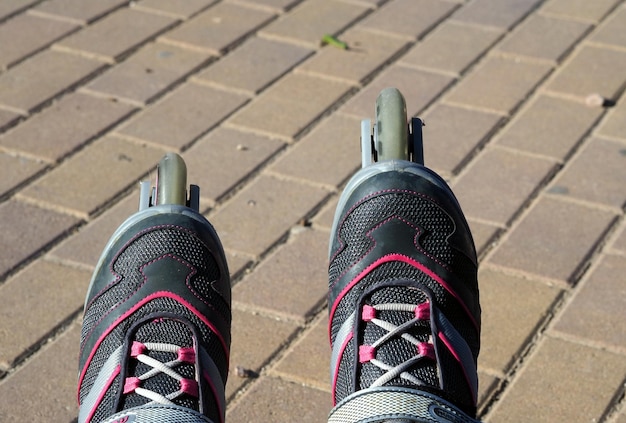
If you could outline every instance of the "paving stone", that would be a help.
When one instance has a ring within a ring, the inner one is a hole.
[[[297,6],[263,29],[260,33],[263,36],[274,38],[284,38],[303,45],[309,48],[314,48],[318,47],[324,34],[338,35],[343,30],[359,19],[369,10],[367,7],[354,4],[349,4],[333,0],[310,0],[301,3]]]
[[[47,334],[81,308],[83,304],[90,276],[88,272],[38,259],[33,264],[11,278],[0,287],[0,342],[3,346],[0,356],[0,361],[12,366],[21,354],[45,338]]]
[[[470,23],[500,28],[509,29],[522,19],[536,7],[540,0],[520,0],[512,1],[490,0],[475,0],[466,4],[452,16],[452,19]]]
[[[219,0],[142,0],[133,4],[135,8],[167,14],[180,18],[186,19],[215,4]]]
[[[485,151],[470,164],[467,170],[453,185],[453,189],[468,217],[478,218],[504,226],[508,224],[533,194],[555,170],[555,164],[550,160],[527,156],[504,150],[493,148]]]
[[[525,56],[559,62],[591,28],[591,24],[577,21],[558,19],[540,15],[533,15],[523,22],[511,35],[506,38],[497,46],[496,50],[510,54]]]
[[[144,110],[131,120],[118,129],[116,133],[136,139],[158,144],[179,150],[187,146],[219,123],[248,100],[245,96],[191,83],[186,83],[149,108]]]
[[[0,75],[0,104],[4,105],[23,114],[27,114],[59,94],[71,88],[102,68],[104,64],[78,56],[50,50],[47,50],[23,62]]]
[[[626,369],[626,361],[623,356],[577,344],[555,339],[547,338],[540,346],[537,352],[531,357],[519,376],[508,388],[498,407],[490,415],[490,422],[518,422],[521,415],[528,421],[598,421],[615,397],[616,391],[621,390]]]
[[[252,37],[228,55],[193,77],[193,80],[226,86],[251,94],[255,94],[266,88],[270,84],[282,76],[312,53],[312,50],[302,47],[271,40],[264,39],[256,37]]]
[[[290,176],[325,184],[335,187],[340,185],[357,170],[361,162],[360,141],[360,120],[351,117],[340,115],[333,115],[319,125],[302,139],[273,165],[269,167],[271,171]]]
[[[122,8],[112,13],[104,18],[59,42],[56,46],[65,50],[77,51],[106,61],[113,62],[120,59],[134,49],[172,27],[178,21],[173,18],[144,12],[130,8]]]
[[[158,161],[165,151],[125,141],[111,136],[106,136],[93,143],[89,148],[80,151],[56,168],[20,192],[20,196],[36,201],[48,203],[69,210],[80,215],[89,216],[108,204],[106,203],[129,186],[130,181],[135,181],[148,172]],[[72,190],[67,189],[69,180],[72,184]]]
[[[535,88],[547,75],[551,69],[550,65],[539,63],[528,63],[506,58],[493,56],[488,58],[463,79],[447,96],[446,101],[475,107],[505,114],[511,113]]]
[[[327,233],[303,228],[301,232],[292,234],[287,244],[282,245],[277,251],[270,256],[265,258],[260,265],[256,268],[234,287],[233,292],[234,301],[247,309],[257,310],[267,313],[271,313],[294,320],[302,324],[312,316],[320,307],[324,301],[328,292],[327,283],[327,272],[328,262],[327,255],[328,237]]]
[[[45,168],[44,164],[36,161],[2,152],[0,152],[0,197],[2,197],[9,192],[39,173]]]
[[[307,185],[266,176],[260,176],[247,186],[230,202],[209,218],[220,235],[225,248],[247,253],[256,257],[260,255],[287,233],[290,228],[301,219],[311,213],[314,208],[321,203],[327,193],[320,189]]]
[[[618,138],[626,140],[626,102],[622,101],[617,103],[617,105],[608,112],[606,117],[595,132],[601,135],[614,138]]]
[[[602,256],[598,266],[593,269],[573,298],[568,302],[567,306],[553,327],[555,331],[564,333],[579,338],[585,338],[601,345],[616,346],[622,348],[626,347],[626,328],[622,323],[626,317],[626,311],[623,306],[626,296],[623,282],[626,269],[626,260],[619,256]]]
[[[236,393],[249,379],[238,377],[236,370],[239,367],[259,373],[262,368],[297,330],[296,324],[241,311],[235,309],[233,312],[229,377],[226,388],[227,399]]]
[[[10,16],[18,13],[26,9],[32,5],[38,2],[39,0],[5,0],[0,3],[0,19],[4,19]]]
[[[584,98],[592,94],[598,94],[604,98],[612,99],[619,94],[626,79],[623,73],[614,70],[626,68],[626,51],[622,51],[591,46],[583,46],[575,55],[559,72],[555,73],[553,78],[546,84],[546,90],[562,93]]]
[[[210,52],[217,55],[223,53],[230,47],[248,34],[263,26],[275,16],[271,13],[256,9],[243,7],[230,3],[219,3],[189,20],[161,37],[161,41]]]
[[[622,48],[626,47],[626,36],[622,28],[626,25],[626,10],[623,6],[619,9],[589,38],[589,41],[608,45],[622,47]]]
[[[74,93],[64,97],[50,106],[0,137],[0,146],[19,151],[23,151],[47,161],[54,162],[70,154],[94,138],[105,132],[132,113],[134,108],[125,104],[78,93]]]
[[[84,25],[109,13],[120,7],[128,5],[128,0],[100,0],[92,2],[86,2],[82,0],[51,0],[42,2],[33,10],[38,13],[43,13],[74,21]]]
[[[620,211],[626,202],[626,194],[624,190],[626,183],[626,144],[607,140],[592,138],[578,154],[570,161],[565,169],[559,173],[558,178],[554,180],[547,191],[551,193],[602,204],[613,207]]]
[[[174,46],[157,43],[144,47],[122,63],[109,70],[95,79],[86,86],[86,90],[100,95],[117,97],[122,100],[143,106],[151,101],[161,94],[168,88],[209,61],[211,57],[207,54],[187,50]]]
[[[14,112],[0,109],[0,131],[2,131],[5,127],[9,127],[11,125],[15,124],[16,122],[20,117],[20,115]]]
[[[390,34],[412,40],[420,38],[459,6],[453,3],[437,0],[392,0],[381,7],[362,21],[359,25],[365,28]]]
[[[0,250],[4,252],[0,257],[0,279],[21,263],[50,244],[79,223],[77,218],[44,209],[12,199],[0,204],[0,232],[2,236],[0,240]]]
[[[331,388],[330,379],[330,350],[328,334],[328,320],[325,316],[313,325],[314,326],[307,331],[304,336],[295,343],[284,357],[275,367],[272,372],[283,378],[287,378],[295,382],[299,382],[326,391],[330,392]]]
[[[559,161],[565,161],[602,114],[603,110],[599,108],[592,108],[580,103],[544,95],[540,95],[533,98],[529,102],[498,135],[496,143],[512,148],[553,158]]]
[[[24,366],[3,380],[0,386],[0,394],[3,399],[3,406],[0,410],[0,421],[35,421],[48,420],[58,422],[69,422],[76,418],[78,412],[76,402],[76,381],[78,357],[78,348],[80,341],[80,328],[79,324],[74,324],[52,343],[47,345]],[[37,400],[37,406],[33,406],[33,399]]]
[[[326,392],[271,377],[262,377],[234,407],[227,411],[226,421],[240,422],[263,421],[288,421],[292,419],[294,410],[297,410],[298,421],[302,423],[318,423],[326,420],[327,415],[331,408],[331,402],[330,395]]]
[[[621,0],[596,0],[592,1],[584,0],[549,0],[540,9],[541,13],[546,13],[574,19],[585,20],[593,22],[598,22]]]
[[[278,140],[221,127],[204,136],[188,150],[182,154],[187,164],[189,182],[200,186],[201,199],[205,200],[216,201],[225,195],[250,174],[256,170],[267,160],[283,147],[284,143]]]
[[[93,269],[96,265],[101,254],[109,239],[118,227],[129,217],[134,213],[138,211],[139,197],[139,192],[137,190],[92,221],[78,229],[74,234],[52,250],[48,255],[55,260],[59,260],[70,263]]]
[[[610,248],[612,252],[622,253],[626,253],[626,224],[622,223],[622,228],[617,233],[617,234],[610,245]]]
[[[408,116],[414,116],[426,107],[452,83],[453,78],[449,76],[427,72],[400,66],[391,66],[370,83],[346,103],[340,110],[341,112],[351,114],[362,119],[374,119],[376,99],[382,89],[389,87],[395,87],[399,89],[405,98]]]
[[[552,307],[562,292],[558,289],[538,282],[504,274],[487,267],[482,267],[479,272],[479,283],[482,314],[481,349],[479,357],[479,366],[507,374],[513,364],[531,341],[539,326],[550,316]]]
[[[0,69],[9,67],[51,44],[56,40],[63,37],[77,28],[76,24],[38,17],[31,14],[22,14],[0,25]],[[15,37],[15,33],[21,33],[22,37]]]
[[[267,90],[255,101],[248,105],[228,120],[229,124],[239,127],[285,138],[289,140],[296,136],[300,133],[334,104],[342,98],[351,88],[349,84],[340,82],[327,80],[307,75],[291,73],[287,75]]]
[[[449,72],[457,75],[462,73],[502,36],[502,32],[491,28],[467,25],[452,21],[445,21],[425,37],[422,41],[418,43],[405,55],[400,59],[400,63],[420,68]]]
[[[488,260],[492,263],[527,274],[539,275],[548,278],[574,283],[578,277],[578,273],[615,218],[610,212],[564,201],[551,197],[541,197],[537,203],[513,230],[510,235]]]
[[[477,418],[482,419],[483,417],[481,413],[480,409],[487,405],[490,398],[494,390],[500,382],[500,380],[494,376],[483,372],[479,368],[478,373],[479,384],[478,389],[478,404],[479,412]]]
[[[478,256],[479,256],[489,249],[494,239],[502,229],[495,225],[468,219],[468,223],[470,227]]]
[[[502,117],[496,114],[441,104],[437,104],[421,117],[426,125],[422,128],[424,140],[424,154],[426,165],[443,175],[456,174],[474,152],[478,149],[488,140],[490,136],[502,123]]]
[[[331,230],[335,212],[338,204],[339,195],[338,194],[331,197],[330,201],[311,219],[317,229],[324,229],[329,231]]]
[[[341,35],[341,40],[348,45],[348,49],[341,49],[331,46],[326,46],[317,54],[298,67],[298,71],[304,71],[310,73],[346,80],[356,85],[362,83],[371,75],[380,68],[403,48],[408,45],[406,41],[397,38],[359,29],[350,29]]]
[[[239,3],[246,4],[257,7],[263,7],[267,8],[271,10],[280,11],[285,11],[298,3],[302,0],[237,0]]]

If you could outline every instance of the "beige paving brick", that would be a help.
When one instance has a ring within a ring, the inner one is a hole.
[[[333,186],[338,186],[354,173],[361,163],[360,140],[360,120],[351,117],[342,115],[333,115],[323,122],[301,140],[275,163],[270,168],[273,172],[313,181]]]
[[[272,10],[281,11],[285,11],[290,8],[299,3],[301,0],[237,0],[239,3],[246,4],[258,7],[265,7]]]
[[[9,127],[10,125],[15,124],[20,117],[20,115],[12,111],[4,110],[0,109],[0,131],[4,129],[5,127]]]
[[[516,60],[500,57],[489,57],[476,68],[453,89],[447,97],[446,101],[485,109],[504,114],[509,114],[527,97],[550,71],[551,67],[547,64],[521,62]]]
[[[479,366],[504,374],[508,373],[512,365],[532,339],[538,328],[550,315],[552,307],[562,292],[558,289],[538,282],[504,274],[489,268],[485,267],[480,269],[478,278],[482,313],[481,350],[479,357]]]
[[[591,24],[582,22],[560,19],[539,15],[533,15],[526,20],[509,36],[497,46],[497,50],[505,53],[531,57],[558,62],[563,58],[580,38],[591,29]]]
[[[309,0],[299,4],[287,14],[283,15],[260,32],[263,36],[287,39],[304,45],[310,48],[315,48],[320,45],[323,34],[337,35],[343,30],[363,16],[369,9],[365,6],[349,4],[334,0]]]
[[[330,382],[330,350],[328,334],[328,320],[324,312],[324,317],[314,324],[314,326],[307,331],[304,336],[295,343],[275,367],[272,372],[282,377],[330,392],[331,387]]]
[[[544,13],[562,16],[563,17],[599,22],[620,0],[597,0],[593,1],[581,0],[549,0],[541,7],[540,11]]]
[[[89,223],[83,226],[70,237],[61,243],[47,255],[54,260],[73,263],[90,268],[94,268],[106,244],[117,228],[129,217],[138,210],[139,198],[139,193],[136,191],[124,199]]]
[[[339,196],[338,194],[332,196],[325,206],[311,219],[317,229],[322,229],[330,231],[333,221],[336,208],[338,203]]]
[[[38,0],[7,0],[0,2],[0,19],[4,19],[10,16],[18,13],[26,9],[32,5],[38,2]]]
[[[538,351],[531,358],[518,378],[510,386],[498,406],[490,416],[490,422],[518,422],[520,416],[529,421],[558,421],[581,422],[598,421],[613,399],[622,384],[626,368],[624,357],[605,351],[560,340],[547,338],[540,346]]]
[[[242,385],[250,380],[237,376],[236,368],[239,367],[259,373],[263,367],[297,330],[297,326],[293,323],[286,322],[250,313],[240,311],[233,309],[231,350],[229,376],[226,388],[226,397],[230,397],[240,389]]]
[[[327,283],[327,260],[328,233],[307,229],[303,229],[300,233],[292,234],[287,244],[283,245],[273,254],[266,259],[233,288],[233,300],[242,307],[267,312],[291,319],[303,324],[316,312],[323,303],[328,292]]]
[[[186,162],[188,170],[188,182],[199,185],[202,200],[216,201],[228,193],[235,186],[243,181],[248,175],[256,170],[269,158],[284,146],[284,142],[274,139],[220,127],[201,139],[182,155]]]
[[[498,136],[496,143],[502,145],[516,149],[551,157],[560,161],[565,161],[603,112],[601,108],[592,108],[580,103],[544,95],[539,95],[530,100],[528,104],[514,118],[503,130]]]
[[[454,10],[459,6],[450,2],[435,0],[392,0],[370,15],[360,23],[360,26],[373,30],[387,33],[413,40],[420,38]]]
[[[9,149],[26,152],[47,161],[54,162],[70,154],[94,138],[108,130],[133,112],[134,108],[126,104],[76,93],[64,97],[50,106],[0,137],[0,145]]]
[[[494,255],[489,258],[490,262],[506,268],[514,269],[521,272],[574,283],[578,277],[578,273],[615,217],[612,213],[549,197],[541,197],[537,203],[513,230],[508,238],[495,251]]]
[[[626,139],[626,102],[620,101],[617,105],[608,112],[606,117],[595,132],[601,135],[614,138]]]
[[[423,128],[425,164],[444,175],[456,174],[474,152],[489,139],[490,135],[501,125],[502,119],[500,115],[441,104],[437,104],[421,117],[425,124]]]
[[[575,55],[559,72],[555,73],[546,86],[546,90],[577,96],[583,98],[595,93],[612,100],[620,91],[626,79],[623,73],[616,70],[626,68],[626,51],[622,51],[591,46],[583,46]]]
[[[479,384],[478,389],[478,401],[477,401],[479,410],[477,418],[482,419],[482,417],[480,409],[487,405],[489,400],[497,386],[500,382],[500,380],[494,376],[490,374],[482,372],[479,368],[478,373]]]
[[[592,42],[621,47],[626,47],[626,36],[622,28],[626,25],[626,8],[622,6],[588,39]]]
[[[626,182],[626,147],[623,143],[593,138],[588,141],[583,149],[570,161],[566,167],[553,182],[547,191],[557,195],[562,195],[614,207],[617,210],[621,210],[626,201],[626,193],[624,189]]]
[[[252,37],[232,52],[200,73],[194,76],[193,80],[226,86],[252,94],[258,93],[284,74],[312,53],[310,49],[281,42]]]
[[[452,21],[445,21],[425,37],[422,41],[417,44],[405,55],[400,59],[400,63],[420,68],[438,70],[458,74],[463,72],[502,36],[502,32],[491,28],[467,25]]]
[[[109,70],[89,83],[86,87],[87,91],[97,93],[101,95],[116,97],[125,101],[141,105],[148,103],[161,94],[169,87],[209,61],[211,57],[207,54],[191,51],[174,46],[156,43],[143,48],[122,63]]]
[[[123,126],[115,131],[116,133],[137,139],[159,144],[178,150],[185,147],[215,126],[222,120],[245,103],[248,99],[243,95],[231,93],[192,83],[186,83],[151,107],[143,111]]]
[[[231,3],[222,2],[208,9],[161,37],[161,41],[202,50],[215,54],[220,54],[247,35],[265,24],[275,16],[271,13],[261,10],[244,7]]]
[[[405,97],[408,116],[414,116],[426,107],[452,83],[454,79],[449,76],[427,72],[400,66],[391,66],[370,83],[346,103],[339,111],[353,115],[363,119],[375,119],[375,105],[376,99],[382,89],[389,87],[397,87]]]
[[[471,217],[489,221],[504,226],[514,217],[533,194],[555,170],[555,164],[550,160],[541,159],[517,154],[509,151],[494,148],[486,150],[470,164],[466,172],[453,184],[453,188],[466,214]]]
[[[614,423],[626,423],[626,412],[622,412],[622,413],[618,415],[614,421]]]
[[[494,0],[476,0],[466,4],[451,17],[453,19],[469,23],[507,29],[510,28],[522,19],[534,9],[540,2],[539,0],[521,0],[513,2]]]
[[[0,394],[3,399],[3,406],[0,410],[0,421],[17,421],[24,420],[29,421],[48,420],[58,422],[69,422],[76,418],[78,412],[76,404],[76,389],[78,354],[78,347],[80,340],[80,325],[74,324],[53,342],[47,345],[25,365],[0,383]],[[33,400],[37,398],[37,406],[33,406]]]
[[[327,80],[307,75],[291,73],[284,77],[261,95],[258,99],[247,106],[228,120],[229,124],[289,139],[295,137],[345,95],[351,88],[349,84],[340,82]]]
[[[617,235],[614,236],[614,238],[610,244],[610,251],[615,253],[626,254],[626,224],[622,223],[621,229],[617,231]]]
[[[107,205],[108,201],[125,189],[131,181],[137,180],[154,166],[165,152],[161,150],[129,142],[111,136],[107,136],[96,141],[88,148],[80,151],[55,169],[20,192],[20,196],[36,201],[48,203],[67,209],[79,214],[90,215]],[[72,189],[68,190],[68,181],[71,181]]]
[[[0,240],[0,249],[3,253],[0,257],[0,278],[4,277],[11,270],[30,257],[49,245],[80,222],[76,218],[66,215],[42,209],[32,205],[13,200],[9,200],[0,204],[0,232],[2,236]]]
[[[358,28],[349,30],[342,34],[341,41],[346,42],[349,48],[344,50],[331,46],[325,47],[317,54],[298,67],[298,70],[346,80],[356,85],[361,83],[380,68],[403,48],[407,45],[407,41]]]
[[[113,62],[121,58],[133,49],[155,37],[160,33],[172,27],[178,21],[173,18],[144,12],[130,8],[122,8],[112,13],[104,18],[59,42],[56,46],[64,50],[72,50],[95,56],[100,59]]]
[[[604,345],[626,347],[626,328],[622,323],[626,317],[626,311],[623,306],[626,299],[626,291],[623,285],[623,276],[626,271],[626,262],[622,256],[602,256],[598,266],[594,268],[588,278],[582,283],[582,287],[576,293],[553,327],[555,331],[582,338]]]
[[[186,19],[215,4],[219,0],[142,0],[135,3],[134,6],[139,9],[161,13],[165,13],[179,18]]]
[[[0,152],[0,198],[40,172],[45,168],[44,164],[36,161]]]
[[[294,224],[307,215],[322,201],[327,194],[323,190],[295,182],[282,180],[271,177],[261,176],[248,185],[228,204],[210,217],[213,224],[220,235],[225,248],[247,253],[254,256],[258,256],[279,240]]]
[[[47,50],[23,62],[0,75],[0,103],[21,113],[26,114],[32,111],[55,96],[71,88],[103,67],[101,63],[78,56],[49,50]]]
[[[31,14],[22,14],[0,25],[0,69],[7,68],[42,49],[79,27],[76,24],[38,17]],[[21,33],[22,37],[15,37],[15,33]]]
[[[75,21],[81,24],[86,24],[107,14],[118,8],[128,4],[128,0],[100,0],[93,2],[87,2],[80,0],[50,0],[39,4],[33,10],[38,13],[42,13],[52,15],[70,20]]]
[[[0,342],[3,346],[0,355],[0,362],[8,363],[11,367],[21,354],[45,338],[47,334],[82,307],[90,277],[88,272],[42,260],[38,260],[28,267],[5,282],[0,288]]]
[[[234,407],[227,411],[226,420],[234,422],[271,421],[288,421],[292,419],[293,410],[297,410],[298,421],[303,423],[324,422],[331,407],[330,395],[326,392],[271,377],[264,377],[256,383]]]
[[[501,228],[495,225],[468,219],[468,223],[470,227],[477,252],[479,256],[489,249],[494,239],[498,234],[501,230]]]

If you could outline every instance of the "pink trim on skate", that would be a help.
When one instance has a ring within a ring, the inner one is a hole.
[[[95,343],[90,353],[80,374],[78,387],[80,387],[88,367],[91,362],[96,351],[105,338],[113,329],[130,315],[152,300],[165,297],[172,299],[182,304],[211,329],[212,332],[216,335],[222,346],[225,353],[227,362],[229,361],[229,350],[225,341],[222,335],[209,320],[192,305],[178,295],[165,291],[158,291],[146,297],[113,322]]]
[[[420,304],[415,308],[415,318],[419,320],[429,320],[430,318],[430,304],[429,302],[425,302]]]
[[[196,359],[196,355],[195,350],[191,347],[187,347],[183,348],[179,348],[177,358],[182,362],[190,364],[194,364]]]
[[[181,390],[183,392],[193,397],[198,398],[199,396],[199,387],[197,382],[193,379],[184,378],[180,380]]]
[[[459,364],[463,371],[463,374],[472,394],[472,397],[475,405],[477,402],[477,392],[474,391],[473,384],[468,374],[467,375],[467,370],[463,364],[460,357],[450,342],[441,331],[437,334],[439,338],[444,344]]]
[[[116,377],[120,374],[121,370],[121,366],[117,365],[113,372],[107,381],[104,387],[100,392],[95,402],[93,407],[90,411],[87,417],[86,421],[90,422],[93,418],[94,415],[104,396]],[[81,379],[82,382],[82,376]]]
[[[438,283],[456,299],[465,311],[468,316],[475,327],[479,331],[479,325],[468,308],[458,295],[445,281],[429,268],[409,257],[401,254],[393,253],[380,258],[368,266],[347,285],[340,293],[335,300],[330,312],[330,321],[333,318],[336,308],[341,300],[346,294],[351,289],[374,269],[383,264],[394,261],[398,261],[403,262],[412,266],[423,272]]]
[[[362,312],[361,317],[363,321],[368,322],[369,322],[376,318],[377,313],[375,308],[369,305],[364,305],[362,309]]]
[[[141,380],[137,377],[129,377],[128,379],[127,377],[124,383],[123,394],[128,394],[133,392],[138,388],[139,388],[141,384]]]
[[[360,346],[359,347],[359,362],[362,363],[366,363],[370,361],[375,358],[375,353],[376,351],[374,347],[367,345],[362,345]]]

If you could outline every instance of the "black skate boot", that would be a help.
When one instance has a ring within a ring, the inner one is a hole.
[[[223,422],[225,411],[224,387],[227,377],[230,341],[231,303],[229,274],[221,244],[212,226],[198,211],[198,187],[190,189],[191,203],[186,202],[186,171],[184,163],[178,155],[167,155],[160,163],[156,189],[150,197],[150,186],[143,183],[140,211],[129,218],[112,236],[101,257],[94,273],[86,299],[80,351],[78,398],[80,407],[78,422],[123,422],[127,423],[186,422]]]
[[[329,333],[332,347],[331,370],[334,407],[329,416],[329,422],[475,422],[478,386],[476,362],[479,350],[480,326],[476,252],[468,226],[458,203],[449,187],[438,175],[421,164],[421,120],[413,119],[413,134],[408,134],[404,100],[396,89],[382,91],[377,104],[377,121],[374,131],[374,158],[380,160],[373,165],[369,122],[364,123],[363,138],[363,167],[350,181],[340,198],[331,235],[329,258]]]

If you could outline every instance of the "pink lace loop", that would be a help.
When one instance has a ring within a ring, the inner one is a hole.
[[[371,346],[367,345],[363,345],[359,346],[359,359],[360,363],[365,363],[370,361],[375,358],[375,348]]]
[[[130,378],[126,378],[124,385],[123,394],[128,394],[134,392],[141,385],[141,381],[139,378],[135,377],[128,377]]]
[[[416,319],[421,320],[430,320],[430,304],[427,302],[418,305],[415,309],[415,315]]]
[[[190,347],[185,347],[187,348],[180,348],[177,353],[178,357],[178,358],[181,362],[191,364],[195,364],[196,356],[195,350],[194,349]]]
[[[417,345],[418,353],[422,356],[426,357],[433,360],[436,360],[436,356],[435,351],[433,344],[423,342]]]
[[[135,358],[142,354],[144,354],[147,348],[146,347],[143,343],[136,341],[135,340],[132,344],[130,353],[131,357]]]
[[[199,394],[199,389],[198,384],[195,380],[191,379],[184,378],[180,380],[181,387],[181,391],[187,394],[196,398],[198,398]]]
[[[368,305],[364,305],[362,309],[362,314],[361,316],[363,321],[367,322],[371,321],[376,318],[376,313],[377,315],[376,309],[373,307]]]

